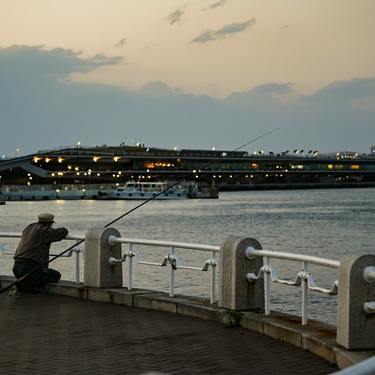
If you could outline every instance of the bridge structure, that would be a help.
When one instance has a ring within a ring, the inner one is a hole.
[[[59,361],[54,373],[64,373],[69,365],[61,363],[70,358],[77,367],[80,362],[76,351],[92,363],[81,365],[94,371],[104,367],[112,374],[120,369],[115,363],[123,352],[131,372],[160,371],[164,373],[303,373],[332,373],[338,368],[347,368],[345,374],[373,374],[375,369],[375,255],[359,253],[336,260],[286,252],[263,249],[255,238],[231,236],[219,246],[204,244],[125,238],[114,228],[90,228],[84,236],[69,236],[66,240],[84,242],[65,255],[75,258],[76,280],[51,284],[45,294],[27,295],[13,302],[8,296],[1,295],[2,310],[0,324],[7,329],[10,344],[4,348],[7,354],[23,345],[17,334],[17,325],[25,321],[37,321],[36,325],[27,323],[28,349],[23,351],[17,360],[0,360],[0,365],[11,373],[18,365],[22,371],[29,366],[37,372],[41,363],[53,367],[53,361],[46,362],[40,354],[35,354],[40,362],[32,362],[32,346],[46,340],[51,343],[55,334],[69,355],[58,354]],[[301,317],[270,310],[271,283],[301,288],[302,304]],[[175,277],[184,269],[210,273],[211,285],[206,298],[175,295]],[[322,293],[328,296],[338,294],[337,327],[308,318],[309,293]],[[151,269],[158,267],[166,270],[169,281],[169,293],[140,289],[132,282],[135,262]],[[338,271],[338,280],[333,280],[331,288],[319,287],[309,269],[310,264]],[[294,279],[280,279],[272,263],[273,259],[301,263],[301,270]],[[182,248],[207,254],[207,260],[199,267],[182,263],[178,256]],[[138,248],[142,246],[150,246],[161,249],[164,253],[159,262],[137,259]],[[4,275],[0,279],[2,288],[13,281],[12,277]],[[0,233],[0,238],[19,238],[21,233]],[[83,253],[84,281],[80,280],[80,259]],[[40,321],[44,306],[51,315]],[[96,307],[88,301],[107,303],[106,307]],[[106,358],[98,360],[98,343]],[[237,327],[238,331],[227,330],[221,331],[223,327]],[[66,296],[82,302],[79,306]],[[285,368],[280,368],[280,361],[285,361]],[[93,321],[100,325],[93,330]],[[49,344],[41,347],[50,351]],[[127,272],[124,280],[124,265]]]

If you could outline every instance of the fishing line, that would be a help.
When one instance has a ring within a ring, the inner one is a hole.
[[[60,253],[54,256],[46,262],[38,266],[31,271],[0,290],[0,294],[8,290],[17,284],[23,281],[32,275],[36,272],[63,255],[68,252],[72,250],[77,246],[84,242],[85,240],[84,238]],[[104,224],[104,228],[106,228],[143,206],[149,202],[155,199],[159,196],[166,193],[167,191],[180,184],[186,180],[186,177],[174,183],[162,191],[161,191],[153,196],[134,207],[105,225]],[[267,132],[257,137],[252,139],[244,144],[231,151],[227,153],[222,153],[222,155],[212,160],[203,167],[204,168],[198,171],[200,172],[206,169],[210,166],[223,159],[229,156],[235,152],[259,140],[280,130],[280,127],[275,129]],[[27,254],[29,252],[25,252],[23,255]]]

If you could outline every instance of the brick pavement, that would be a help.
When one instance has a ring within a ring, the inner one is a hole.
[[[45,294],[24,294],[17,301],[4,294],[0,296],[0,375],[45,374],[143,374],[154,370],[166,374],[253,374],[328,374],[337,370],[335,366],[308,352],[258,333],[239,328],[227,328],[218,322],[206,321],[170,313],[80,300],[72,298]]]

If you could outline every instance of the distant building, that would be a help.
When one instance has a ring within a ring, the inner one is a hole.
[[[129,181],[193,181],[203,185],[215,184],[221,190],[230,189],[267,188],[272,185],[282,188],[301,186],[349,184],[375,184],[375,146],[371,146],[371,155],[347,151],[325,154],[310,150],[304,154],[301,149],[294,152],[268,153],[262,152],[253,154],[243,151],[184,149],[159,149],[142,145],[128,146],[123,144],[119,146],[76,147],[48,150],[4,160],[0,158],[0,185],[23,185],[27,187],[38,185],[52,185],[59,189],[64,188],[68,185],[83,185],[102,184],[121,185]]]

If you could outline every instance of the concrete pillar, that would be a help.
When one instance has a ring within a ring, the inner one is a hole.
[[[257,274],[262,266],[263,262],[261,257],[255,257],[252,259],[248,259],[245,254],[246,248],[250,246],[256,249],[261,249],[260,243],[256,240],[252,238],[247,238],[231,236],[221,245],[220,274],[219,306],[234,310],[245,310],[264,307],[264,285],[263,276],[259,279],[252,283],[248,283],[246,276],[249,272]]]
[[[122,263],[115,266],[111,266],[108,261],[109,257],[121,258],[121,244],[116,244],[113,246],[108,245],[108,238],[111,234],[117,237],[121,237],[120,233],[115,228],[90,228],[87,232],[85,238],[84,274],[84,284],[87,286],[105,288],[122,287]]]
[[[364,270],[368,267],[375,266],[375,255],[368,255],[358,254],[356,255],[344,256],[340,262],[339,275],[338,304],[337,327],[337,343],[350,350],[363,349],[375,349],[375,314],[366,313],[363,306],[367,302],[375,302],[375,283],[365,279],[364,274]]]

